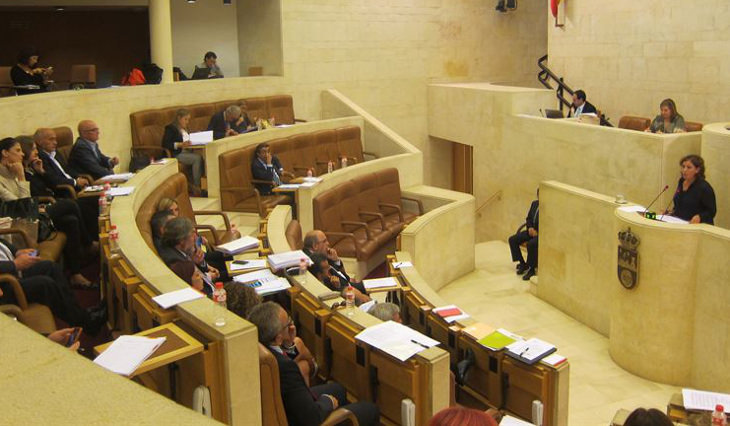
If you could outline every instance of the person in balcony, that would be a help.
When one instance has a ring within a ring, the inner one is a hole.
[[[682,133],[686,131],[686,126],[683,116],[678,113],[675,102],[670,98],[666,98],[660,104],[660,114],[655,117],[648,128],[644,131],[649,132],[662,134],[665,133]]]

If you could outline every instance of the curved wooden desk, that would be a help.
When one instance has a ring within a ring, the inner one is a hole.
[[[722,206],[730,206],[730,129],[730,122],[723,123],[713,123],[704,126],[702,132],[702,145],[701,154],[705,162],[707,179],[713,186],[717,200],[718,210],[717,214],[714,220],[716,226],[730,229],[730,210]]]

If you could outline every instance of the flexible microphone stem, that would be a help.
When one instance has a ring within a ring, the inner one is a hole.
[[[674,194],[674,195],[667,204],[661,216],[658,220],[662,220],[666,213],[670,204],[672,203],[674,196],[675,196],[679,193],[680,189],[681,188],[677,188],[677,189]]]
[[[649,209],[658,199],[669,187],[669,185],[665,185],[665,186],[659,193],[652,202],[648,205],[643,213],[643,216],[646,216],[646,214],[649,210]]]

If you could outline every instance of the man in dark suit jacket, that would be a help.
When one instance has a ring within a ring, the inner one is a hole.
[[[527,230],[519,232],[509,238],[509,244],[513,261],[518,262],[516,269],[518,275],[525,274],[522,280],[528,280],[535,275],[538,262],[538,240],[539,218],[539,200],[534,200],[531,205],[526,218],[526,226]],[[526,243],[527,247],[527,261],[524,260],[520,247],[521,243]],[[538,190],[538,198],[539,196],[539,188]]]
[[[235,105],[231,105],[224,110],[213,115],[210,120],[207,130],[213,131],[214,140],[220,139],[225,137],[237,135],[246,132],[251,124],[248,120],[248,118],[241,110],[239,106]]]
[[[76,141],[70,153],[68,162],[69,170],[74,177],[80,174],[88,174],[95,180],[114,173],[113,168],[120,162],[117,157],[110,158],[102,154],[98,148],[99,130],[98,126],[92,120],[84,120],[79,123],[78,127],[79,137]]]
[[[252,323],[257,326],[259,342],[270,350],[278,362],[281,395],[288,422],[293,426],[309,426],[320,425],[332,411],[342,406],[356,415],[360,426],[377,425],[379,420],[379,411],[377,406],[369,402],[359,402],[347,405],[346,392],[343,386],[337,383],[332,383],[310,387],[307,386],[299,368],[285,350],[287,343],[292,341],[296,334],[296,330],[290,317],[282,307],[273,302],[266,302],[252,308],[247,319]]]
[[[597,114],[596,108],[590,103],[586,99],[586,93],[582,90],[576,90],[573,95],[573,103],[569,111],[568,117],[578,117],[582,114],[590,113]]]
[[[282,182],[282,176],[286,175],[291,178],[294,175],[285,171],[278,158],[271,155],[268,143],[261,143],[255,149],[255,154],[251,164],[251,172],[253,179],[274,182],[274,185],[261,183],[254,183],[254,185],[261,195],[270,195],[274,186],[279,186]]]
[[[60,266],[52,261],[42,260],[32,253],[34,249],[17,249],[9,243],[0,239],[0,273],[13,275],[17,278],[29,303],[38,303],[48,306],[54,315],[72,326],[82,326],[87,333],[96,335],[107,318],[105,303],[87,311],[78,305]],[[11,286],[7,283],[0,283],[0,304],[18,302]]]
[[[84,177],[73,178],[66,170],[65,161],[58,155],[56,150],[58,144],[55,132],[49,128],[38,128],[34,135],[34,140],[37,146],[39,157],[42,161],[45,172],[42,176],[44,181],[49,188],[54,189],[59,185],[69,185],[79,190],[90,184]],[[67,193],[61,195],[68,196]]]

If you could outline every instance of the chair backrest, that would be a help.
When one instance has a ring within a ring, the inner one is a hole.
[[[619,121],[618,127],[624,129],[628,129],[632,130],[643,131],[649,127],[652,121],[649,118],[633,116],[622,116]]]
[[[74,140],[73,132],[71,128],[67,126],[58,127],[52,128],[56,136],[57,140],[57,149],[63,147],[69,147],[73,146]]]
[[[254,156],[255,146],[251,145],[224,153],[219,156],[220,184],[220,188],[241,187],[239,186],[251,187],[250,183],[252,179],[251,170],[251,162]],[[221,190],[221,206],[222,210],[233,210],[238,203],[252,196],[238,191],[232,192]]]
[[[178,173],[169,178],[164,182],[144,200],[137,214],[136,219],[137,226],[145,241],[151,249],[155,249],[153,241],[152,231],[150,223],[151,218],[157,210],[157,207],[161,199],[166,198],[174,199],[177,203],[180,211],[180,216],[189,218],[195,222],[191,203],[189,197],[187,187],[187,180],[184,174]]]
[[[303,245],[303,238],[301,226],[297,220],[293,218],[287,226],[285,232],[285,236],[289,245],[292,250],[298,250],[302,249]]]
[[[262,415],[262,425],[267,426],[286,426],[288,423],[281,396],[279,373],[278,364],[273,354],[265,347],[258,343],[259,353],[260,387]]]
[[[349,157],[355,158],[356,162],[359,163],[363,162],[363,152],[361,138],[361,131],[359,126],[349,126],[336,129],[338,146],[340,154]]]
[[[11,68],[13,67],[7,66],[0,66],[0,86],[12,86],[13,82],[11,76]],[[0,87],[0,97],[5,96],[13,96],[16,94],[14,89],[7,87]]]
[[[254,121],[258,118],[263,119],[268,119],[269,117],[265,98],[261,97],[257,97],[253,98],[248,98],[244,100],[243,106],[250,120]]]
[[[70,83],[71,85],[78,84],[82,84],[86,86],[96,86],[96,65],[92,64],[86,64],[84,65],[72,65],[71,70]]]
[[[189,110],[191,114],[191,119],[189,125],[190,132],[197,132],[206,130],[212,116],[216,113],[215,104],[209,103],[202,104],[196,104],[184,107]]]
[[[289,95],[276,95],[267,97],[266,100],[267,108],[269,117],[275,117],[275,124],[294,124],[295,120],[293,106],[293,98]]]
[[[144,145],[149,146],[161,146],[165,126],[171,122],[168,118],[165,110],[158,109],[142,111],[130,114],[130,118],[132,133],[132,142],[135,147]]]
[[[703,123],[685,121],[687,122],[685,122],[686,131],[688,132],[701,131],[703,127]]]

